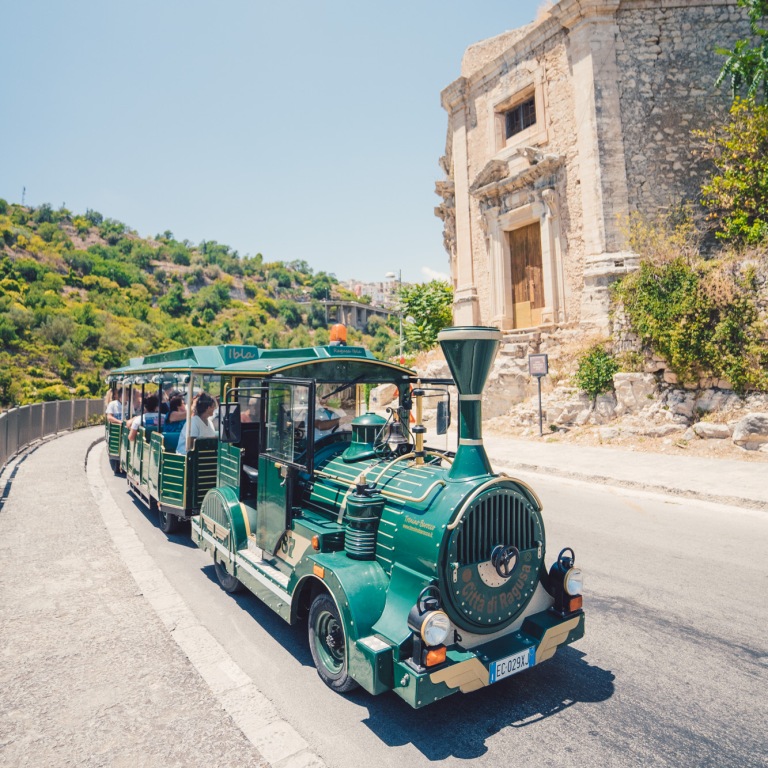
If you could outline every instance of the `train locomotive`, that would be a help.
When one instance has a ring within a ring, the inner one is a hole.
[[[359,686],[374,695],[392,690],[415,709],[457,692],[470,693],[550,659],[559,647],[583,637],[582,576],[571,548],[562,550],[548,569],[541,501],[525,482],[493,472],[483,445],[481,430],[481,395],[502,336],[496,328],[458,327],[443,330],[438,337],[458,392],[458,444],[456,452],[429,448],[422,417],[423,402],[436,387],[404,367],[377,360],[364,349],[340,346],[295,350],[258,350],[239,362],[225,362],[208,372],[220,378],[219,440],[200,449],[217,452],[215,476],[208,468],[207,486],[187,478],[196,500],[176,507],[163,502],[163,462],[180,458],[191,475],[196,471],[194,446],[185,457],[173,457],[161,433],[141,436],[159,455],[145,473],[131,464],[131,449],[123,448],[119,461],[134,490],[160,509],[161,519],[189,519],[193,541],[212,556],[220,585],[230,593],[246,587],[290,623],[306,619],[310,649],[321,680],[341,694]],[[396,386],[399,398],[386,417],[365,411],[362,387],[384,383]],[[353,394],[357,404],[352,421],[324,431],[323,403]],[[121,369],[114,378],[128,383],[149,372],[162,382],[174,366],[159,358]]]

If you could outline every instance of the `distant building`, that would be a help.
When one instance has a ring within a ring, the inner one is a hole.
[[[446,175],[436,186],[443,202],[435,211],[444,221],[444,242],[450,256],[455,296],[454,312],[456,324],[492,324],[504,330],[576,322],[601,326],[607,324],[608,284],[637,265],[637,257],[627,250],[622,226],[631,210],[649,214],[682,200],[696,198],[706,169],[691,153],[691,130],[709,125],[717,110],[728,106],[729,96],[712,85],[724,61],[715,51],[749,35],[745,12],[734,0],[562,0],[531,24],[471,46],[462,59],[461,76],[442,92],[442,103],[449,115],[446,154],[441,163]]]
[[[371,304],[374,306],[393,308],[397,305],[397,296],[398,282],[395,280],[367,283],[355,280],[350,280],[343,284],[345,288],[351,291],[360,297],[368,295],[371,299]]]

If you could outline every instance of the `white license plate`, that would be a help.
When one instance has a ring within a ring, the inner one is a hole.
[[[527,669],[535,664],[535,646],[491,663],[489,672],[490,672],[489,684],[492,684],[502,679]]]

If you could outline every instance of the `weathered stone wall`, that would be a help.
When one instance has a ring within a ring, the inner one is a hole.
[[[714,88],[714,81],[725,59],[714,51],[719,47],[730,48],[736,39],[750,37],[745,9],[736,6],[736,0],[727,5],[684,0],[668,3],[634,1],[622,4],[618,13],[617,61],[621,75],[619,85],[630,209],[651,213],[683,199],[696,199],[707,171],[706,164],[693,155],[691,130],[706,128],[717,114],[727,110],[731,99],[726,87]]]

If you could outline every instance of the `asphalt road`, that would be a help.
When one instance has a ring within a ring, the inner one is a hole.
[[[767,766],[765,689],[768,646],[766,615],[768,517],[765,513],[529,475],[528,479],[543,500],[549,563],[563,546],[572,546],[585,573],[586,636],[574,646],[560,650],[553,660],[475,693],[458,694],[417,712],[392,694],[375,697],[359,691],[345,697],[333,693],[317,678],[307,645],[305,624],[291,628],[250,594],[229,596],[218,587],[210,560],[183,535],[166,538],[156,526],[154,517],[127,493],[125,481],[112,477],[105,457],[100,462],[108,487],[156,562],[202,622],[323,760],[333,768],[357,768],[361,765],[408,768],[440,761],[446,765],[507,766]]]

